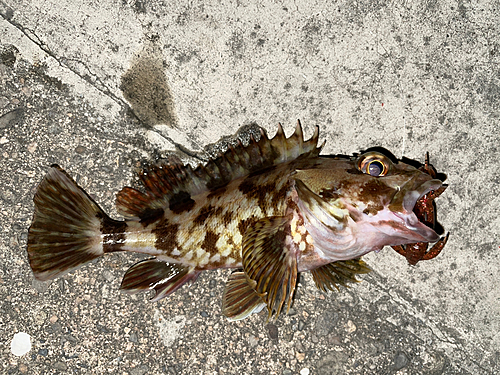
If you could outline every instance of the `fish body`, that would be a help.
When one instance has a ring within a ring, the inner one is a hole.
[[[241,144],[194,170],[190,165],[168,164],[152,166],[141,172],[142,191],[125,186],[117,195],[117,210],[126,219],[122,221],[111,219],[59,166],[53,166],[39,185],[34,199],[35,213],[29,232],[27,249],[30,264],[36,278],[42,280],[52,279],[104,254],[120,251],[140,252],[154,256],[131,267],[124,276],[121,289],[130,293],[155,289],[153,300],[159,300],[189,281],[193,281],[201,271],[219,268],[237,268],[228,280],[223,299],[223,311],[231,319],[241,319],[266,306],[270,316],[290,307],[299,272],[311,271],[318,287],[324,290],[356,280],[355,275],[370,271],[360,256],[386,246],[395,246],[419,242],[435,242],[440,238],[434,230],[421,223],[412,210],[420,197],[442,186],[442,182],[405,163],[397,162],[376,151],[350,157],[321,157],[318,145],[318,128],[310,140],[304,141],[301,127],[299,122],[294,134],[287,139],[280,125],[276,137],[269,139],[263,130],[258,141],[252,138],[248,147]]]

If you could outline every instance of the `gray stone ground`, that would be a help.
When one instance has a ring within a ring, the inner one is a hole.
[[[341,0],[336,2],[245,0],[239,2],[134,0],[0,0],[0,344],[0,372],[7,374],[105,373],[129,374],[500,374],[500,282],[499,195],[500,3],[440,0],[398,2]],[[33,208],[31,196],[50,164],[59,163],[115,218],[114,194],[133,181],[133,170],[142,162],[175,151],[184,161],[206,160],[218,147],[205,147],[233,134],[242,126],[257,123],[273,134],[279,121],[289,134],[300,117],[308,137],[319,124],[326,154],[351,154],[372,146],[384,146],[396,155],[421,160],[428,150],[434,165],[448,175],[449,188],[438,201],[439,220],[452,236],[441,256],[413,267],[389,248],[365,258],[374,270],[359,284],[338,293],[323,294],[316,290],[309,275],[304,275],[291,313],[268,325],[261,313],[241,322],[229,322],[221,315],[220,302],[227,271],[205,272],[196,283],[155,304],[147,303],[147,295],[131,297],[117,291],[123,274],[139,257],[132,254],[114,254],[52,282],[35,282],[27,263],[25,245]],[[11,354],[10,343],[16,331],[30,334],[32,349],[21,358]]]

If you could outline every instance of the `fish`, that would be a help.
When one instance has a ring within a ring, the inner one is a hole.
[[[202,271],[221,268],[232,269],[222,297],[222,312],[231,320],[243,319],[266,308],[270,318],[290,309],[300,273],[310,271],[315,284],[321,291],[334,290],[358,281],[357,275],[368,273],[371,269],[361,258],[366,254],[390,246],[439,241],[439,235],[416,216],[412,209],[420,198],[442,186],[442,181],[385,153],[372,150],[350,156],[319,156],[323,145],[318,146],[319,126],[309,140],[304,139],[302,127],[298,120],[294,133],[287,138],[280,123],[274,137],[270,138],[262,127],[259,140],[252,137],[246,146],[240,141],[206,163],[195,167],[177,162],[152,163],[139,172],[140,188],[125,187],[116,195],[116,207],[123,220],[112,219],[59,165],[52,165],[37,188],[34,198],[34,215],[28,232],[27,251],[29,263],[35,278],[42,281],[57,278],[95,259],[114,252],[135,252],[153,256],[131,266],[124,275],[120,289],[130,294],[154,290],[151,301],[161,300],[187,283],[194,282]]]

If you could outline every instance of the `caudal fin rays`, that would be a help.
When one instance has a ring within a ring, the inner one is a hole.
[[[98,205],[59,167],[55,164],[50,169],[38,187],[34,199],[35,208],[32,223],[28,232],[28,244],[27,249],[30,265],[36,278],[40,280],[49,280],[62,275],[104,254],[104,250],[101,241],[101,230],[108,224],[112,225],[118,223],[108,217]]]

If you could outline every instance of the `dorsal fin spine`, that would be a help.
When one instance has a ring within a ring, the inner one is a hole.
[[[257,141],[252,135],[246,148],[239,139],[236,146],[230,145],[226,151],[205,164],[194,168],[190,165],[168,164],[150,167],[140,173],[139,177],[145,189],[145,194],[131,188],[124,189],[118,194],[117,203],[117,210],[128,218],[133,218],[153,208],[168,208],[170,198],[181,191],[192,196],[224,186],[232,180],[240,178],[252,173],[256,173],[269,167],[294,160],[300,156],[307,158],[317,157],[321,148],[317,146],[319,131],[317,126],[313,135],[309,140],[305,141],[301,125],[298,121],[294,133],[287,139],[280,123],[274,137],[270,139],[262,127],[260,131],[261,138]]]

